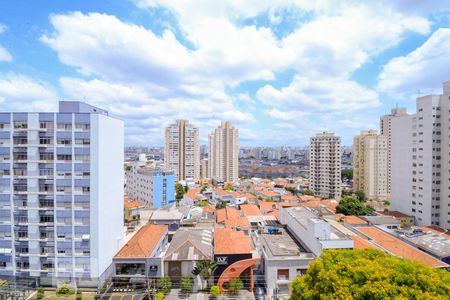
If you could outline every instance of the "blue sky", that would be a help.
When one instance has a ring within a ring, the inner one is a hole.
[[[126,125],[126,144],[131,145],[163,145],[162,128],[177,118],[186,118],[199,127],[202,141],[206,142],[207,134],[223,120],[230,120],[239,128],[241,146],[266,145],[306,145],[310,136],[320,131],[333,131],[342,137],[344,144],[351,145],[353,136],[363,129],[379,129],[378,118],[397,105],[406,107],[413,113],[417,94],[440,93],[442,82],[450,80],[450,6],[444,1],[395,0],[391,1],[278,0],[270,1],[145,0],[83,1],[16,1],[0,2],[0,111],[56,111],[58,99],[81,100],[109,110],[114,115],[124,120]]]

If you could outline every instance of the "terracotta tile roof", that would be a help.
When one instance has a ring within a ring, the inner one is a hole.
[[[257,206],[253,204],[242,204],[244,205],[240,205],[240,209],[242,210],[243,214],[245,217],[250,216],[262,216],[262,214],[258,207],[259,206]]]
[[[342,218],[343,222],[350,224],[357,225],[367,225],[368,223],[368,222],[356,216],[345,216],[343,217]]]
[[[320,200],[320,198],[317,198],[313,196],[305,195],[300,195],[299,197],[301,201],[307,201],[316,200]]]
[[[279,210],[277,209],[275,210],[266,214],[269,216],[273,216],[277,218],[278,220],[279,214]]]
[[[203,206],[203,208],[202,206],[203,212],[210,213],[215,213],[216,211],[215,206],[210,204],[211,205]]]
[[[253,249],[253,246],[249,236],[248,236],[242,231],[235,231],[231,229],[227,228],[215,228],[214,237],[214,254],[236,254],[251,253]]]
[[[222,209],[216,210],[217,220],[216,218],[217,223],[221,223],[228,219],[235,219],[240,218],[240,214],[238,210],[234,208],[227,206],[226,207]]]
[[[219,196],[224,196],[229,194],[228,191],[222,189],[216,188],[212,190],[213,193]]]
[[[277,193],[269,190],[265,190],[263,191],[259,194],[265,197],[276,197],[281,196]]]
[[[376,243],[394,255],[408,259],[420,262],[427,265],[434,267],[447,267],[448,265],[441,261],[427,254],[408,244],[403,242],[388,234],[374,227],[358,227],[357,230],[366,235]]]
[[[189,189],[186,193],[186,196],[194,200],[198,200],[202,199],[201,195],[197,195],[200,194],[201,188],[191,188],[193,189]]]
[[[256,199],[258,198],[254,195],[250,193],[246,193],[245,196],[247,199]]]
[[[228,228],[233,228],[237,227],[246,228],[250,228],[251,226],[251,225],[246,217],[239,217],[241,218],[229,219],[225,220],[225,227]]]
[[[351,237],[353,238],[354,244],[354,249],[371,248],[373,248],[380,249],[377,247],[373,244],[367,240],[359,236],[355,235]]]
[[[281,197],[281,201],[299,201],[299,198],[297,196],[291,195],[282,195]]]
[[[144,204],[140,203],[141,202],[131,200],[129,197],[125,197],[124,200],[124,207],[129,209],[141,207],[144,207]]]
[[[392,216],[398,218],[407,218],[412,216],[410,216],[405,214],[398,211],[380,211],[379,213],[383,215]]]
[[[124,245],[114,257],[115,258],[142,258],[149,257],[153,251],[158,242],[164,235],[168,230],[168,225],[156,225],[152,224],[143,226],[125,245]]]
[[[277,204],[274,202],[259,201],[259,204],[258,202],[260,209],[264,212],[262,213],[267,213],[275,209],[277,209]]]
[[[278,205],[282,207],[290,207],[297,206],[299,205],[291,202],[279,202]]]

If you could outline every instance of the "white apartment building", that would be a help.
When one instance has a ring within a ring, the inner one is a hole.
[[[387,165],[388,177],[387,181],[388,183],[387,194],[391,193],[391,163],[392,159],[391,155],[392,135],[392,125],[393,119],[400,117],[408,116],[406,108],[396,108],[392,109],[390,114],[382,116],[380,119],[380,133],[387,137]]]
[[[238,181],[238,163],[239,157],[238,134],[238,129],[233,126],[230,121],[223,121],[220,126],[213,131],[209,136],[209,150],[208,154],[209,164],[209,176],[227,182]]]
[[[450,82],[444,82],[442,95],[430,95],[417,98],[415,115],[394,119],[392,125],[392,187],[391,206],[393,210],[398,210],[404,213],[415,217],[416,224],[426,226],[438,226],[444,229],[450,229],[450,102]]]
[[[341,144],[340,137],[334,135],[334,133],[323,132],[318,134],[310,139],[310,189],[316,194],[325,198],[330,197],[339,199],[341,195]]]
[[[372,130],[368,131],[363,131],[358,135],[354,137],[353,152],[353,191],[363,191],[369,199],[381,201],[382,200],[386,200],[388,196],[388,168],[387,159],[388,155],[387,136],[377,134],[376,130]]]
[[[79,102],[64,102],[59,102],[59,113],[0,113],[0,276],[10,276],[37,277],[42,285],[56,285],[62,280],[69,281],[80,286],[97,286],[98,282],[105,279],[105,272],[112,262],[112,258],[122,245],[123,239],[123,195],[124,125],[122,121],[109,116],[107,111]]]
[[[198,181],[200,178],[200,155],[199,134],[199,130],[186,120],[177,120],[175,124],[170,124],[165,130],[165,140],[164,159],[166,170],[174,172],[176,181],[184,180],[187,181]]]

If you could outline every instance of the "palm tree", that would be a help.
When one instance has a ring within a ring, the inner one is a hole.
[[[208,260],[198,261],[192,272],[192,274],[196,276],[200,276],[202,280],[202,289],[203,287],[204,289],[203,284],[205,281],[206,283],[205,289],[207,286],[207,280],[217,268],[217,264],[214,262]]]

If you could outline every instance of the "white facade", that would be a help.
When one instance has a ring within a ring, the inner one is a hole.
[[[79,286],[97,285],[97,279],[102,280],[102,276],[111,263],[113,256],[122,245],[123,239],[123,164],[124,130],[122,121],[108,116],[107,112],[80,102],[60,102],[60,113],[0,113],[0,170],[2,174],[0,184],[0,211],[1,219],[0,234],[3,238],[0,242],[2,261],[7,261],[5,267],[0,269],[0,275],[9,276],[24,276],[39,277],[42,284],[57,284],[59,280],[76,281]]]
[[[414,216],[417,224],[425,226],[438,226],[444,229],[450,229],[450,111],[450,81],[443,84],[443,94],[425,96],[417,98],[416,113],[412,118],[410,133],[410,137],[402,140],[402,143],[411,139],[410,150],[405,153],[400,143],[392,144],[392,157],[401,157],[411,164],[411,172],[406,168],[394,177],[394,169],[392,179],[393,192],[396,185],[404,184],[409,178],[410,188],[403,190],[399,190],[392,194],[392,206],[400,208],[403,213]],[[397,134],[405,129],[403,123],[397,127],[392,126],[392,132]]]
[[[239,157],[238,134],[238,129],[233,126],[229,121],[224,122],[209,135],[209,150],[208,154],[209,172],[209,176],[227,182],[238,181],[238,163]]]
[[[339,199],[341,195],[341,144],[340,137],[336,136],[332,133],[323,132],[318,134],[310,139],[310,189],[316,194],[322,197],[330,197]]]
[[[362,131],[361,134],[354,137],[353,152],[353,191],[364,191],[368,198],[374,200],[386,200],[388,196],[388,167],[387,160],[388,154],[387,141],[387,137],[383,135],[378,135],[376,131],[373,130],[369,131]]]
[[[392,166],[391,147],[393,139],[392,132],[392,122],[396,119],[400,117],[408,116],[406,108],[396,108],[392,109],[390,114],[382,116],[380,119],[380,131],[381,135],[387,136],[387,165],[388,179],[388,183],[387,194],[391,193],[391,180]]]
[[[164,159],[166,170],[175,172],[175,181],[185,180],[198,181],[200,178],[200,155],[199,132],[198,128],[194,127],[186,120],[177,120],[176,123],[169,125],[165,130],[165,140]]]

